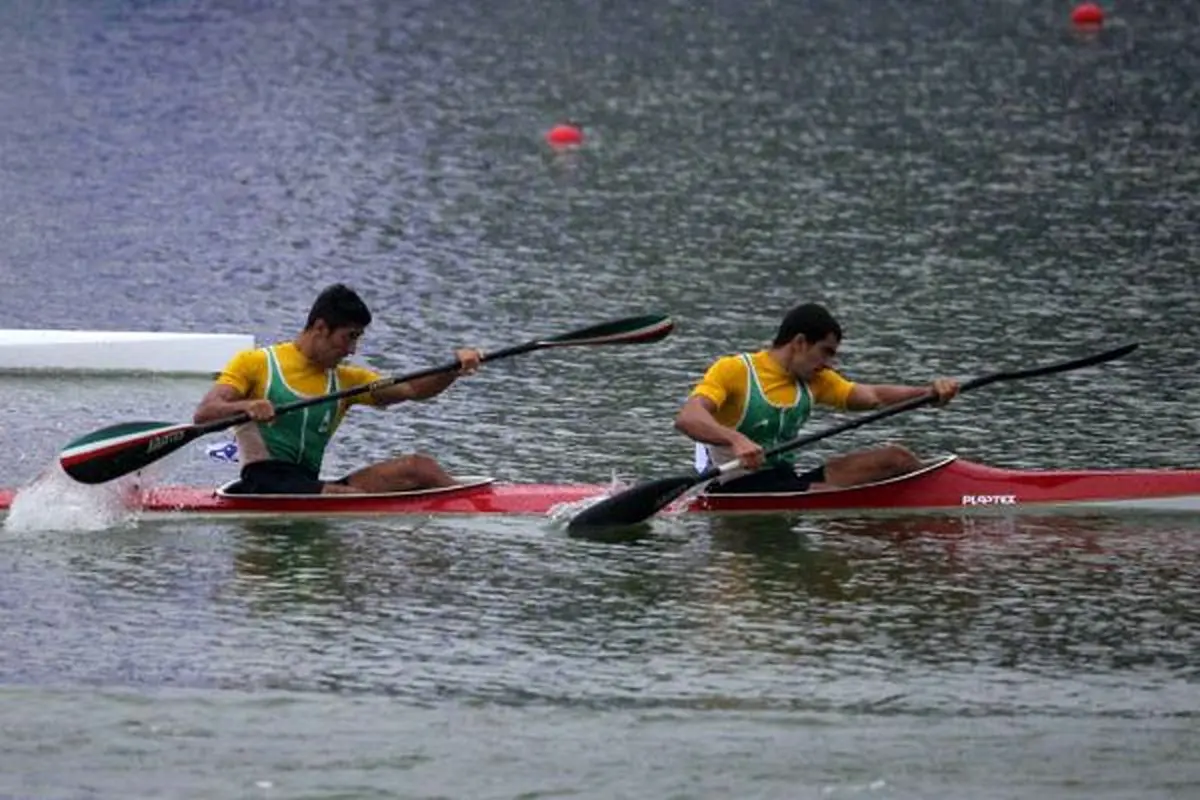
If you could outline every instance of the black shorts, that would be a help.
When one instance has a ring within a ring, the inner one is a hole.
[[[710,483],[706,491],[710,493],[728,494],[785,493],[796,493],[808,491],[813,483],[820,483],[825,481],[824,465],[798,475],[793,466],[786,464],[778,464],[720,483]]]
[[[247,464],[242,468],[239,481],[225,491],[228,493],[239,494],[318,494],[322,493],[325,482],[301,465],[281,460],[262,460]],[[346,478],[342,478],[335,483],[346,484]]]

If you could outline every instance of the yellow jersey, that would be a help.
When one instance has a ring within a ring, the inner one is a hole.
[[[717,407],[713,418],[726,427],[736,428],[743,415],[750,389],[750,376],[741,355],[728,355],[720,358],[711,365],[700,382],[693,389],[690,395],[707,398]],[[750,355],[763,394],[772,405],[789,408],[799,400],[797,380],[763,350]],[[831,369],[822,369],[817,372],[808,385],[814,403],[845,410],[855,384]]]
[[[379,374],[367,368],[345,364],[326,370],[310,362],[291,341],[264,348],[239,352],[231,359],[217,378],[217,384],[230,386],[249,399],[266,399],[277,407],[371,383],[380,378]],[[238,445],[245,461],[269,457],[302,465],[315,476],[319,473],[325,449],[352,404],[378,405],[369,391],[334,402],[322,402],[281,417],[267,426],[251,425],[238,428]]]
[[[248,399],[260,399],[265,397],[270,375],[267,347],[239,352],[234,355],[217,378],[217,383],[231,386]],[[309,361],[291,341],[271,347],[286,383],[297,394],[303,396],[316,396],[326,393],[330,377],[327,371]],[[350,364],[341,364],[336,367],[336,380],[341,389],[367,384],[382,378],[380,374],[370,369]],[[369,392],[346,399],[342,402],[342,411],[355,404],[377,405]]]

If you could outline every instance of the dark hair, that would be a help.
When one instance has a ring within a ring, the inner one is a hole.
[[[795,306],[789,310],[783,319],[772,345],[778,347],[785,345],[798,335],[802,335],[807,343],[814,344],[821,341],[832,333],[840,343],[842,336],[842,330],[840,324],[824,306],[814,303],[808,303]]]
[[[339,283],[325,288],[318,296],[312,305],[304,330],[311,329],[318,320],[323,320],[331,330],[354,326],[365,328],[371,323],[372,316],[366,305],[356,292],[343,284]]]

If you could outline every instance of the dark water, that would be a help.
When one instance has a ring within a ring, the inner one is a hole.
[[[439,363],[460,343],[494,348],[649,309],[673,313],[679,330],[658,346],[538,353],[495,364],[432,404],[351,418],[329,458],[331,472],[419,446],[457,470],[516,480],[625,480],[685,470],[689,448],[669,427],[673,411],[712,356],[766,340],[790,303],[819,298],[844,321],[844,371],[864,381],[916,381],[1070,357],[1136,339],[1143,347],[1128,360],[1047,380],[982,389],[941,410],[910,413],[823,443],[810,457],[886,439],[1018,467],[1196,464],[1200,65],[1194,46],[1200,15],[1187,3],[1115,8],[1098,34],[1070,30],[1068,3],[829,3],[103,2],[17,2],[0,14],[0,326],[246,331],[263,340],[291,337],[320,286],[343,279],[361,289],[376,313],[362,355],[388,371]],[[1198,520],[1121,516],[996,519],[662,521],[633,546],[571,541],[551,519],[139,525],[99,533],[7,531],[0,540],[0,796],[101,797],[1192,797],[1200,790]],[[204,381],[4,377],[0,381],[0,485],[24,485],[69,437],[129,418],[187,419]],[[229,475],[193,449],[167,466],[164,479],[210,482]],[[586,125],[585,148],[555,154],[540,137],[567,116]]]

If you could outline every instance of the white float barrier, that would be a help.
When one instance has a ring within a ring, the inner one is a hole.
[[[120,373],[213,374],[218,372],[237,351],[255,347],[253,336],[246,334],[6,329],[0,331],[0,373],[53,373],[57,372]]]

